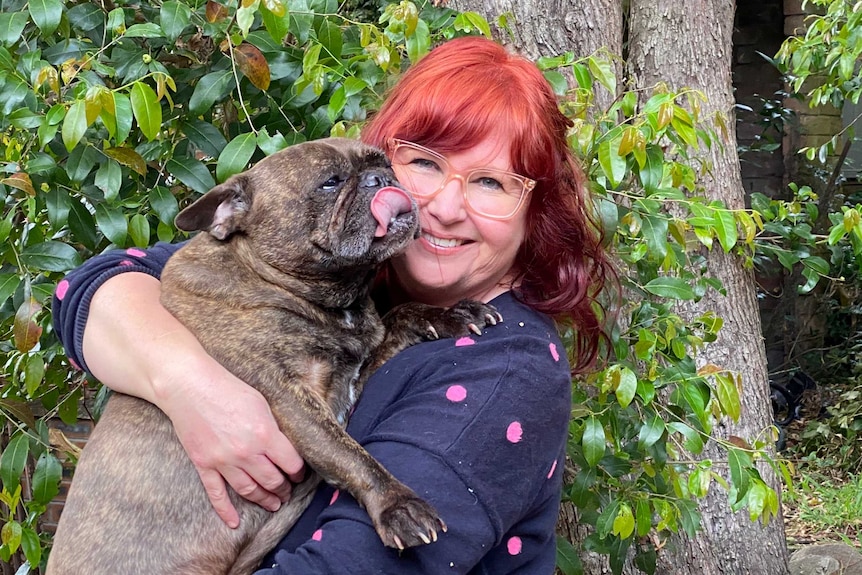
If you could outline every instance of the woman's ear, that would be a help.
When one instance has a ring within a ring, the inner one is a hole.
[[[175,224],[178,229],[189,232],[193,231],[204,230],[220,240],[224,240],[233,233],[242,229],[242,223],[251,206],[252,197],[249,179],[243,175],[237,175],[230,178],[225,182],[213,188],[192,204],[180,212],[175,219]]]

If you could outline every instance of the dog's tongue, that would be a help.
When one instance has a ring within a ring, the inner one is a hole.
[[[395,187],[383,187],[377,192],[371,202],[371,210],[374,217],[378,224],[377,228],[375,232],[375,237],[382,237],[386,234],[390,221],[397,216],[412,211],[412,204],[410,196],[405,191]]]

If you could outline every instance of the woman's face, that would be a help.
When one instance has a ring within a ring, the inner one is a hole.
[[[448,306],[467,298],[486,302],[509,289],[514,275],[513,268],[516,255],[526,235],[526,217],[529,195],[514,216],[506,220],[489,219],[468,210],[464,197],[463,179],[451,178],[440,192],[429,198],[416,197],[420,208],[421,236],[409,246],[405,253],[393,258],[392,265],[399,285],[412,300],[432,305]],[[475,169],[488,168],[512,172],[509,141],[506,137],[492,136],[471,149],[444,155],[452,170],[465,174]]]

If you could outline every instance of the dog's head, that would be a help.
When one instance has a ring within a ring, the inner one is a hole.
[[[373,266],[404,249],[418,233],[418,208],[410,196],[399,188],[387,159],[381,150],[350,139],[330,138],[291,146],[262,160],[249,170],[236,175],[209,191],[177,216],[176,227],[186,231],[204,230],[219,240],[227,240],[241,234],[250,242],[257,256],[276,268],[286,272],[326,273],[351,268]]]

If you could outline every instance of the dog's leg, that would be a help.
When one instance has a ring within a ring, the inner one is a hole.
[[[321,387],[313,382],[294,382],[286,382],[281,399],[271,402],[271,408],[279,426],[309,466],[315,470],[329,483],[351,493],[367,511],[378,534],[387,546],[401,548],[428,543],[437,538],[437,530],[445,527],[434,509],[393,476],[344,431],[318,393],[311,390]]]

